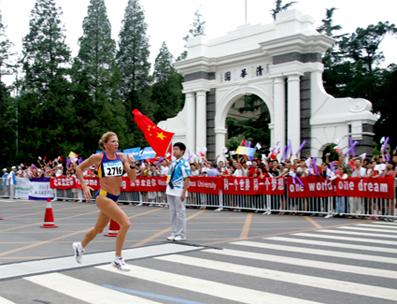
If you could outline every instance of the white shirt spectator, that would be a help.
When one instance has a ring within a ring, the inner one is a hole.
[[[241,177],[245,176],[244,171],[243,169],[236,169],[233,174],[233,176],[237,177]]]
[[[352,177],[364,177],[366,176],[366,172],[365,168],[361,167],[360,168],[356,169],[358,168],[355,168],[352,174]]]
[[[160,166],[160,172],[161,176],[166,176],[168,175],[169,167],[167,166]]]

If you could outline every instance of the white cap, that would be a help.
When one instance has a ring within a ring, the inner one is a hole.
[[[251,166],[252,164],[252,162],[251,161],[247,161],[246,164],[247,166]]]

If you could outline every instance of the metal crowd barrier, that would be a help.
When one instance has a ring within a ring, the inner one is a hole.
[[[299,198],[289,198],[287,194],[281,195],[239,195],[223,194],[221,190],[218,194],[207,194],[190,192],[186,204],[189,207],[204,208],[216,210],[252,211],[267,214],[287,214],[316,215],[330,217],[340,216],[347,217],[361,217],[365,218],[391,220],[397,220],[396,190],[394,193],[394,199],[385,199],[346,197],[321,197]],[[129,204],[157,206],[167,206],[166,200],[166,196],[164,192],[121,192],[119,203]],[[58,189],[54,191],[54,200],[80,202],[84,201],[82,191],[78,189],[60,190]],[[0,197],[5,198],[9,197],[9,190],[7,186],[0,183]],[[94,199],[97,192],[92,192]]]
[[[8,198],[9,196],[9,188],[6,184],[5,180],[0,179],[0,197],[3,198]]]
[[[220,193],[216,194],[190,193],[186,202],[186,206],[219,211],[223,210],[244,211],[251,211],[266,214],[315,215],[329,217],[342,217],[365,218],[391,220],[397,220],[397,212],[396,197],[393,199],[379,199],[347,197],[322,197],[300,198],[290,198],[286,195],[233,195]],[[126,204],[157,206],[167,206],[166,200],[166,196],[164,192],[121,192],[119,202]],[[81,190],[77,189],[70,190],[56,190],[56,199],[67,201],[84,201]],[[95,199],[95,192],[93,196]]]

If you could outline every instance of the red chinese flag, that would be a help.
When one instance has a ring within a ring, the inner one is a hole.
[[[142,114],[139,110],[135,109],[131,112],[134,116],[134,120],[139,128],[143,133],[146,140],[155,152],[156,152],[157,156],[163,157],[167,154],[167,149],[169,146],[173,137],[174,133],[165,131],[160,128],[155,124],[146,116]]]

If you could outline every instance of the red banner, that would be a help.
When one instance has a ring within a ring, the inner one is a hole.
[[[290,178],[286,178],[288,193],[288,197],[295,198],[320,197],[327,197],[335,195],[335,191],[334,186],[332,182],[320,176],[307,176],[309,177],[294,178],[296,179]]]
[[[60,177],[55,177],[50,179],[50,188],[54,189],[66,190],[70,189],[75,188],[75,178],[72,176],[58,176]]]
[[[134,181],[136,182],[130,182],[130,181],[128,177],[122,177],[121,191],[124,192],[165,192],[166,188],[166,177],[162,177],[156,176],[158,177],[139,177]]]
[[[350,177],[346,179],[336,179],[331,181],[319,176],[315,176],[303,177],[299,179],[265,178],[266,179],[242,177],[223,176],[221,177],[190,177],[189,192],[198,193],[218,194],[221,189],[224,194],[243,195],[281,195],[285,194],[285,187],[287,187],[288,197],[293,198],[322,197],[338,196],[375,198],[390,199],[394,199],[394,179],[386,177],[382,178],[358,178]],[[129,177],[122,177],[121,192],[165,192],[166,188],[166,177],[138,177],[135,182],[130,182]],[[50,187],[62,190],[66,190],[80,187],[78,179],[70,176],[55,177],[50,179]],[[84,177],[87,184],[94,190],[98,190],[100,186],[98,177]]]
[[[99,179],[96,177],[84,177],[84,179],[87,184],[91,189],[95,190],[95,191],[100,189]],[[75,188],[81,189],[81,185],[79,180],[76,177],[75,179]]]
[[[188,191],[191,192],[195,193],[214,194],[219,194],[219,192],[221,185],[221,179],[218,177],[204,177],[192,176],[194,177],[190,177],[190,181]]]
[[[285,193],[284,179],[280,178],[266,178],[262,179],[258,178],[238,177],[224,176],[226,177],[222,177],[223,185],[223,194],[248,195],[281,195]]]
[[[373,198],[392,199],[394,198],[394,178],[390,177],[366,178],[351,177],[345,180],[341,179],[334,180],[336,191],[336,195],[340,196],[361,197]]]
[[[394,198],[394,178],[366,178],[350,177],[346,179],[336,179],[331,181],[319,176],[300,177],[301,180],[289,178],[287,179],[288,197],[295,198],[322,197],[338,196],[357,197],[392,199]]]

